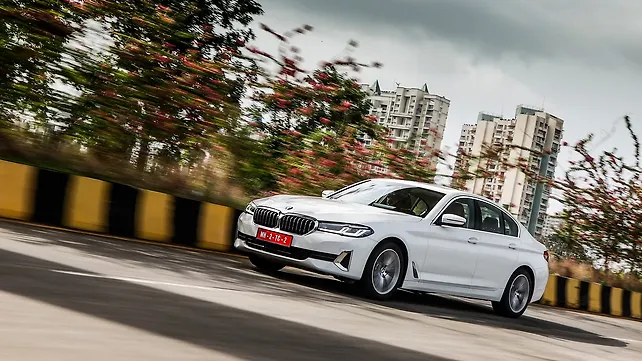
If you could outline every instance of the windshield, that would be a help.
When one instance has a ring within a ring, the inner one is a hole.
[[[384,194],[393,189],[393,185],[389,183],[388,184],[379,182],[365,181],[366,182],[357,183],[335,193],[328,197],[328,199],[338,199],[344,202],[364,204],[369,204],[376,200]]]
[[[412,215],[423,217],[443,198],[444,194],[442,193],[419,187],[414,187],[402,184],[390,182],[385,182],[365,181],[348,187],[328,197],[330,199],[335,199],[345,202],[363,204]]]

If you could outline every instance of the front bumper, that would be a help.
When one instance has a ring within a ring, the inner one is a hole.
[[[286,264],[315,271],[321,273],[354,280],[360,279],[370,253],[376,242],[369,237],[359,238],[352,238],[319,231],[303,236],[292,234],[293,240],[290,248],[258,240],[256,236],[259,226],[253,223],[252,215],[243,212],[238,219],[236,239],[233,246],[240,251],[259,254],[265,257],[280,261]],[[273,231],[290,234],[276,229]],[[268,227],[261,228],[272,230]]]

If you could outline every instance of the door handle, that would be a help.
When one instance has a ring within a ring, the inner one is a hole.
[[[516,249],[516,244],[512,243],[507,246],[511,249]]]
[[[472,237],[468,239],[468,243],[473,244],[477,244],[478,240],[476,239],[478,238]]]

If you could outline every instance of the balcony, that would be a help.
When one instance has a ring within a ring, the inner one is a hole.
[[[396,129],[410,129],[412,125],[413,124],[409,121],[401,123],[392,122],[387,125],[389,128]]]

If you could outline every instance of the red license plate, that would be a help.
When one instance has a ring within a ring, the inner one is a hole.
[[[283,246],[290,247],[293,239],[292,235],[287,235],[263,229],[259,229],[256,238],[260,240],[265,241]]]

